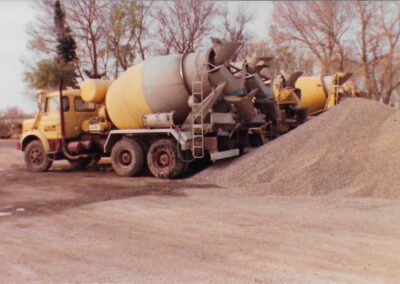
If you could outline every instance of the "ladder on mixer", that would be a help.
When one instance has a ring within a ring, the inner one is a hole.
[[[203,88],[203,84],[205,72],[205,66],[196,63],[192,84],[192,145],[192,152],[193,158],[204,158],[204,120],[202,108],[203,108],[203,101],[204,97]]]
[[[340,91],[344,90],[342,85],[340,85],[339,78],[335,78],[335,80],[332,84],[329,89],[328,96],[325,106],[325,110],[335,105],[339,102],[339,97]]]

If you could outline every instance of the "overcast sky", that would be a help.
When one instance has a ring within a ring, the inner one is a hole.
[[[28,23],[33,20],[35,14],[32,8],[32,0],[0,0],[0,40],[1,38],[0,50],[0,111],[16,105],[26,112],[30,113],[34,113],[37,109],[35,100],[28,95],[29,90],[23,80],[24,67],[21,62],[21,56],[32,56],[27,49],[27,42],[28,38],[25,30]],[[267,34],[269,20],[272,8],[272,2],[266,2],[256,1],[252,2],[241,3],[242,7],[246,7],[247,11],[252,11],[254,14],[254,21],[251,28],[252,31],[258,39],[265,39]],[[238,2],[230,2],[229,5],[233,7],[240,4]]]

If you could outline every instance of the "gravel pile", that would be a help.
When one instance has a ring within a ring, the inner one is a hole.
[[[395,198],[400,198],[400,112],[392,108],[370,100],[362,99],[346,99],[337,106],[273,141],[245,155],[233,160],[219,162],[193,177],[197,182],[202,181],[219,185],[225,187],[242,187],[261,193],[284,195],[329,195]]]

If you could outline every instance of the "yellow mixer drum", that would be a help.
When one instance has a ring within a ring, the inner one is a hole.
[[[301,90],[301,105],[307,108],[307,113],[308,115],[316,113],[320,111],[324,110],[327,98],[328,93],[324,87],[323,81],[321,77],[301,77],[296,80],[295,87]]]
[[[106,105],[108,115],[114,125],[120,129],[132,129],[145,128],[142,121],[143,115],[155,113],[168,113],[174,110],[174,121],[178,124],[183,123],[190,111],[188,101],[193,79],[193,73],[196,66],[204,66],[207,58],[207,53],[191,53],[186,55],[173,55],[150,58],[143,62],[130,68],[108,88],[106,96]],[[207,80],[205,79],[203,89],[206,95],[211,89]],[[185,87],[185,82],[183,78],[187,81]]]

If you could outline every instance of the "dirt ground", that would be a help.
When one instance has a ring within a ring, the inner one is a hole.
[[[169,282],[311,283],[343,282],[362,283],[400,283],[400,200],[369,198],[358,198],[260,195],[244,189],[221,188],[211,184],[193,183],[197,180],[160,180],[150,177],[128,178],[117,177],[104,160],[100,167],[83,171],[71,171],[66,162],[56,162],[48,173],[29,173],[24,169],[23,154],[15,149],[16,140],[0,140],[0,283],[37,282],[110,282],[165,283]]]

